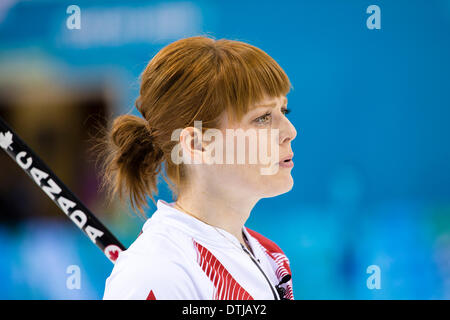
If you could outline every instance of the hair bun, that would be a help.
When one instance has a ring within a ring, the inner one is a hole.
[[[153,131],[149,127],[148,122],[143,118],[132,115],[121,115],[114,120],[111,132],[111,137],[112,141],[117,148],[120,155],[119,162],[133,162],[141,160],[147,154],[152,152],[156,149],[154,144],[152,135]]]

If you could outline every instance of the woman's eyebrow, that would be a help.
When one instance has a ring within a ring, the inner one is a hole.
[[[252,109],[250,109],[246,115],[247,118],[247,116],[250,118],[255,116],[259,113],[257,112],[261,112],[261,109],[266,108],[275,108],[277,105],[276,101],[272,103],[264,104],[254,106]],[[281,108],[286,107],[287,107],[287,99],[285,99],[285,101],[281,107]]]

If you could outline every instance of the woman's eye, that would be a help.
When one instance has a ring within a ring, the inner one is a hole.
[[[266,114],[262,116],[255,119],[254,121],[258,124],[263,124],[267,122],[270,118],[271,114],[270,113],[266,113]]]
[[[258,124],[264,124],[270,121],[271,117],[271,113],[269,112],[264,115],[255,119],[254,121]],[[286,115],[291,112],[291,110],[287,108],[284,108],[280,111],[285,115]]]

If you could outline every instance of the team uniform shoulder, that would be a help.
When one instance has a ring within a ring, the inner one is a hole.
[[[292,274],[289,260],[283,251],[276,243],[253,230],[246,228],[247,232],[255,239],[256,239],[266,253],[270,258],[271,263],[276,276],[279,282],[278,287],[279,292],[283,299],[293,300],[294,298],[292,284]]]
[[[112,299],[116,300],[127,299],[139,300],[146,299],[151,300],[160,299],[164,300],[181,299],[200,299],[199,293],[191,276],[190,267],[191,259],[188,254],[194,254],[194,250],[192,246],[192,253],[188,250],[180,248],[168,235],[164,235],[157,232],[143,232],[135,241],[128,250],[121,252],[116,262],[110,277],[106,280],[105,291],[103,299]],[[179,236],[177,240],[184,241]]]
[[[247,230],[249,234],[257,240],[265,249],[271,253],[279,253],[284,254],[283,250],[274,242],[266,237],[257,232],[246,227]]]

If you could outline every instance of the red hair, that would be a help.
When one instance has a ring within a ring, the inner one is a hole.
[[[193,126],[195,120],[202,121],[203,129],[218,128],[221,115],[226,112],[229,118],[239,121],[252,105],[267,97],[275,97],[288,94],[291,84],[286,74],[273,58],[259,48],[243,42],[224,39],[217,40],[202,36],[197,36],[176,41],[161,49],[149,62],[141,76],[140,94],[135,104],[142,117],[127,114],[119,116],[113,120],[112,125],[102,143],[103,148],[102,187],[107,187],[110,200],[117,193],[121,200],[127,195],[134,211],[138,210],[142,214],[147,202],[147,195],[155,202],[153,194],[157,194],[157,177],[164,163],[167,176],[162,176],[176,195],[185,176],[183,164],[176,164],[171,161],[171,151],[178,141],[171,141],[172,132],[177,129]]]

